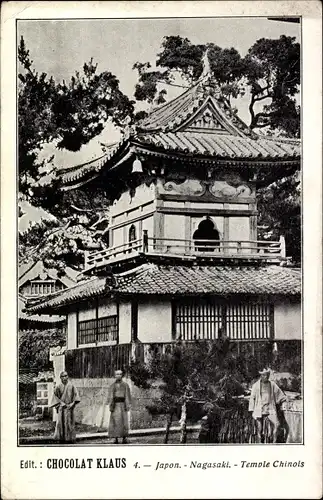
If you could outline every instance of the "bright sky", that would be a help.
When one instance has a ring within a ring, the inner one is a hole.
[[[181,18],[174,19],[125,19],[50,21],[18,21],[18,37],[23,36],[37,71],[49,73],[57,80],[68,79],[77,71],[82,69],[83,64],[92,58],[98,65],[98,71],[109,70],[118,77],[122,91],[132,99],[138,73],[132,69],[135,62],[154,62],[164,36],[175,35],[186,37],[193,43],[203,43],[212,42],[222,47],[234,47],[244,56],[248,50],[259,38],[278,38],[283,34],[296,37],[296,41],[300,41],[300,24],[270,21],[265,18]],[[77,153],[56,152],[55,163],[59,166],[70,166],[87,161],[101,152],[99,142],[112,142],[119,139],[119,133],[111,126],[107,126],[100,136],[94,139]],[[240,100],[237,104],[240,117],[248,123],[247,100]],[[173,88],[168,97],[175,97],[182,90]],[[53,149],[44,151],[46,155],[51,153]]]

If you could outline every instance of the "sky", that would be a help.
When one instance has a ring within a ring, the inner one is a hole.
[[[54,77],[56,81],[68,80],[77,71],[81,71],[84,63],[92,58],[98,65],[98,72],[107,70],[116,75],[120,82],[120,89],[132,99],[138,73],[132,69],[135,62],[154,62],[164,36],[175,35],[186,37],[193,43],[202,43],[212,42],[223,48],[235,47],[243,57],[252,45],[260,38],[278,38],[283,34],[294,37],[300,42],[300,24],[271,21],[266,18],[188,18],[158,19],[104,19],[96,20],[18,21],[17,36],[23,36],[36,70]],[[72,166],[89,160],[101,152],[100,142],[110,143],[119,139],[119,132],[111,126],[107,126],[102,134],[83,147],[76,153],[54,151],[55,155],[54,163],[59,167]],[[243,120],[248,121],[247,100],[241,99],[237,104],[239,115]],[[181,93],[181,89],[172,88],[168,98],[172,98]],[[44,156],[53,153],[53,146],[44,149]]]

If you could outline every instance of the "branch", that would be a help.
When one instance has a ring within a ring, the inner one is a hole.
[[[254,98],[254,102],[256,102],[269,98],[273,97],[272,96],[271,94],[267,94],[267,95],[260,97],[256,97]]]
[[[87,209],[83,209],[76,206],[72,204],[71,203],[70,207],[77,211],[81,212],[85,212],[89,213],[93,212],[93,210]]]
[[[168,82],[158,79],[156,79],[156,83],[157,82],[169,85],[170,86],[182,88],[187,89],[191,87],[187,86],[186,86],[172,83]]]

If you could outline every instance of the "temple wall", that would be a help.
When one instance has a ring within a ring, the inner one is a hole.
[[[146,204],[155,200],[155,187],[154,183],[149,186],[142,184],[136,188],[134,195],[131,195],[130,189],[121,194],[120,198],[114,201],[110,208],[111,226],[121,221],[125,214],[129,216],[136,208],[140,208],[142,205]]]
[[[77,387],[81,402],[76,406],[75,413],[75,417],[77,422],[90,425],[94,425],[103,428],[108,429],[110,414],[107,402],[109,386],[113,383],[114,378],[102,378],[100,379],[71,379],[72,383]],[[146,406],[152,404],[153,400],[159,398],[161,393],[160,388],[160,383],[154,382],[150,389],[143,390],[134,385],[130,379],[124,378],[130,387],[132,399],[132,406],[130,414],[130,428],[135,429],[146,428],[165,427],[165,416],[151,416],[147,409]]]
[[[278,339],[290,340],[295,339],[302,339],[301,322],[301,302],[294,303],[287,300],[282,301],[282,302],[275,304],[274,314],[275,330],[275,338]]]
[[[122,301],[119,305],[119,343],[122,344],[131,343],[131,303]]]
[[[171,302],[166,300],[158,300],[154,299],[147,302],[139,302],[138,307],[138,340],[142,342],[170,342],[172,339],[172,313]]]
[[[148,237],[153,237],[154,225],[154,221],[153,214],[147,216],[143,213],[139,215],[140,218],[138,219],[134,216],[133,218],[129,217],[126,221],[125,219],[120,226],[114,228],[110,228],[112,241],[111,246],[115,247],[116,246],[125,244],[129,242],[129,231],[131,226],[135,226],[136,236],[136,240],[140,239],[141,241],[143,230],[148,230]]]
[[[138,340],[144,343],[155,342],[172,342],[172,308],[170,300],[153,298],[148,300],[139,300],[138,307]],[[280,340],[297,340],[302,338],[301,327],[301,302],[292,302],[286,299],[274,304],[274,321],[275,339]],[[121,301],[119,305],[119,344],[126,344],[131,342],[131,305],[130,301]],[[68,316],[67,327],[67,349],[75,349],[77,346],[77,317],[76,312],[70,312]],[[107,298],[99,300],[99,305],[98,312],[100,317],[108,316],[117,314],[118,309],[116,303],[111,301]],[[79,311],[79,320],[82,321],[95,318],[95,308],[89,304],[88,309],[84,308]]]

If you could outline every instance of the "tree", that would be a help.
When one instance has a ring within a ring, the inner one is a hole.
[[[177,36],[165,36],[162,42],[161,51],[157,55],[155,64],[158,69],[154,71],[150,62],[144,63],[137,62],[134,67],[138,72],[138,83],[135,90],[135,96],[137,100],[159,103],[165,102],[167,91],[164,87],[170,85],[189,87],[201,77],[204,63],[208,62],[211,75],[220,88],[222,92],[229,100],[245,94],[249,95],[250,128],[254,129],[267,127],[272,130],[280,130],[290,136],[299,136],[300,109],[295,98],[299,92],[300,78],[300,48],[294,37],[281,36],[278,40],[266,39],[260,39],[250,48],[246,57],[242,58],[238,51],[233,48],[221,48],[213,43],[193,45],[188,39]]]
[[[19,170],[19,185],[20,197],[29,201],[35,206],[40,206],[57,217],[57,224],[42,222],[20,237],[19,253],[22,260],[44,258],[48,265],[61,268],[67,264],[80,269],[84,262],[84,251],[103,248],[105,236],[98,226],[105,218],[107,226],[107,209],[109,202],[103,190],[98,189],[94,195],[89,196],[85,191],[65,192],[60,190],[60,179],[52,163],[53,155],[40,161],[40,153],[44,145],[55,142],[57,148],[75,151],[99,134],[108,120],[118,126],[123,126],[133,114],[133,102],[119,90],[119,82],[115,76],[107,71],[97,74],[97,66],[91,61],[83,65],[83,74],[77,73],[67,82],[56,83],[52,77],[48,78],[45,73],[37,74],[22,37],[18,50],[18,58],[20,65],[18,94]]]
[[[165,88],[160,89],[159,84],[175,86],[187,88],[193,84],[201,77],[203,69],[203,57],[208,48],[207,54],[212,74],[220,86],[222,91],[228,98],[236,97],[245,91],[239,84],[243,74],[244,65],[241,57],[237,50],[233,48],[229,49],[223,49],[212,43],[204,45],[194,45],[186,38],[182,38],[179,36],[166,36],[163,40],[161,48],[161,52],[157,54],[156,65],[160,70],[151,70],[151,62],[143,63],[137,62],[133,68],[138,70],[138,83],[135,89],[135,98],[140,101],[145,100],[150,103],[154,102],[158,104],[165,102],[167,91]],[[179,78],[181,84],[176,83]]]
[[[291,257],[293,262],[297,264],[301,263],[301,204],[300,181],[300,174],[298,171],[269,183],[265,181],[265,186],[258,189],[258,206],[259,214],[258,219],[260,238],[273,239],[277,241],[280,235],[284,235],[286,242],[286,249],[287,257]]]
[[[46,330],[29,330],[19,331],[19,370],[24,369],[33,372],[46,371],[52,369],[51,363],[49,360],[49,351],[50,347],[62,346],[66,343],[65,334],[62,328],[53,328]]]
[[[115,75],[107,71],[97,74],[97,68],[92,59],[83,65],[83,74],[76,72],[69,82],[60,82],[56,83],[53,77],[48,78],[46,73],[37,74],[22,36],[18,50],[18,60],[20,64],[18,95],[19,168],[19,190],[27,196],[36,196],[35,185],[43,175],[48,175],[48,168],[51,158],[41,163],[37,163],[37,156],[43,144],[56,140],[58,148],[64,148],[71,151],[76,151],[102,131],[105,123],[109,120],[118,126],[123,126],[128,119],[133,113],[133,102],[119,90],[119,82]]]
[[[164,354],[152,350],[150,360],[144,365],[138,361],[132,364],[129,369],[130,376],[136,385],[143,388],[149,387],[148,379],[157,379],[161,380],[162,393],[161,397],[153,403],[150,409],[151,413],[165,413],[167,418],[165,434],[165,442],[167,442],[171,424],[175,414],[180,415],[181,435],[180,439],[182,443],[186,442],[186,423],[187,417],[190,412],[190,407],[194,402],[215,403],[221,400],[228,402],[233,397],[243,394],[245,382],[251,379],[257,372],[256,371],[248,372],[245,363],[231,352],[229,340],[225,339],[220,339],[212,342],[198,341],[189,344],[177,343],[173,349],[170,347],[168,352]]]
[[[278,40],[260,38],[250,49],[244,60],[247,83],[250,88],[251,96],[249,107],[251,118],[250,128],[261,128],[268,127],[272,130],[282,130],[287,136],[300,137],[300,108],[295,98],[299,92],[300,78],[300,45],[295,42],[295,38],[282,35]],[[263,109],[256,111],[256,106],[264,102]]]

